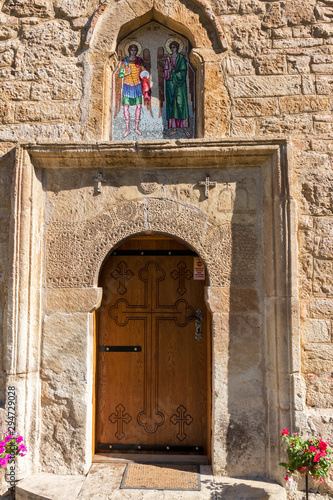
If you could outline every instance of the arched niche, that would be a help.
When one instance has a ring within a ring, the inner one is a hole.
[[[190,46],[189,61],[196,73],[196,130],[195,137],[222,137],[227,135],[230,111],[228,95],[223,82],[223,76],[220,70],[220,60],[227,47],[224,35],[213,13],[208,8],[206,3],[201,2],[184,4],[178,0],[167,5],[149,0],[145,2],[135,1],[130,4],[121,0],[107,6],[94,21],[94,29],[89,32],[86,40],[90,47],[84,54],[85,75],[84,80],[84,95],[82,104],[83,136],[90,140],[108,140],[112,137],[111,130],[112,84],[113,74],[119,62],[117,48],[124,39],[129,38],[136,32],[149,23],[154,23],[188,41]],[[145,137],[134,137],[137,140]]]

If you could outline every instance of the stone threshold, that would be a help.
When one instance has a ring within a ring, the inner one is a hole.
[[[238,500],[242,499],[261,500],[286,500],[286,490],[281,486],[275,483],[217,476],[213,476],[211,467],[207,465],[200,465],[201,491],[155,490],[133,489],[120,489],[121,480],[126,466],[126,462],[115,462],[105,463],[93,463],[87,475],[79,475],[75,476],[67,475],[56,475],[48,473],[40,473],[26,478],[19,482],[16,488],[15,500],[119,500],[123,499],[144,500],[163,500],[185,499],[192,500],[210,500],[214,498],[223,498],[223,500]]]

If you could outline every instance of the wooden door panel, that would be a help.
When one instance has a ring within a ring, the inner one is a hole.
[[[203,338],[198,340],[195,335],[196,327],[195,319],[197,308],[203,309],[203,326],[206,322],[206,312],[204,307],[203,282],[193,280],[193,256],[158,256],[124,255],[111,256],[104,266],[101,282],[103,289],[103,299],[99,314],[99,346],[141,346],[141,352],[100,352],[98,362],[98,382],[96,443],[128,444],[201,446],[206,448],[207,410],[207,338],[204,326]]]

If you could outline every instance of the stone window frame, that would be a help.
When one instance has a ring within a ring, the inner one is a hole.
[[[221,106],[219,112],[220,116],[211,116],[210,110],[214,92],[219,88],[218,97],[220,102],[228,101],[228,94],[223,84],[223,77],[217,69],[228,46],[224,32],[217,18],[205,0],[195,0],[185,5],[178,0],[172,3],[172,9],[163,2],[157,6],[153,0],[143,2],[136,0],[129,6],[127,2],[120,1],[114,4],[105,3],[100,6],[90,20],[90,26],[85,39],[85,49],[79,58],[84,69],[83,82],[83,93],[81,104],[82,137],[86,140],[110,140],[110,130],[111,94],[112,74],[118,61],[116,49],[120,41],[149,22],[155,21],[187,38],[192,46],[190,61],[196,71],[196,137],[207,137],[207,128],[217,133],[217,123],[219,123],[219,135],[224,135],[228,128],[229,108],[225,105]],[[216,80],[212,89],[208,88],[207,82],[212,79]],[[185,19],[183,23],[173,20],[177,17]]]

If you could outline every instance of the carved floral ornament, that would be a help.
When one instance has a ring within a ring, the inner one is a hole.
[[[126,238],[149,231],[177,237],[191,247],[196,249],[207,265],[207,270],[211,283],[216,285],[241,284],[251,284],[255,282],[256,267],[255,260],[258,244],[257,230],[252,226],[224,224],[220,225],[210,219],[200,210],[194,207],[185,206],[174,201],[149,198],[143,201],[132,201],[119,206],[95,218],[82,222],[66,222],[59,220],[51,222],[47,229],[47,258],[46,262],[47,282],[49,287],[80,287],[94,286],[97,282],[98,273],[104,259],[113,247]],[[232,247],[237,244],[237,270],[234,269],[235,259]],[[147,211],[149,215],[147,222]]]

